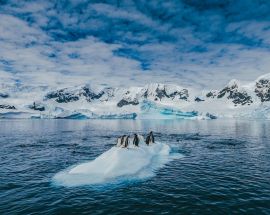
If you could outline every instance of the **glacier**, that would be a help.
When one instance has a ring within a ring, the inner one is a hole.
[[[133,86],[128,88],[95,86],[87,84],[80,86],[74,86],[55,89],[45,86],[32,85],[32,86],[15,83],[2,83],[0,79],[0,118],[30,118],[34,119],[38,118],[43,119],[117,119],[170,119],[211,120],[219,118],[247,118],[270,119],[270,74],[266,74],[247,84],[234,79],[220,89],[209,89],[199,90],[195,88],[187,88],[179,85],[173,84],[151,83],[144,86]]]

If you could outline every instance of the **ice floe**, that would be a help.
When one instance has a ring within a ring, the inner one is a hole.
[[[76,165],[58,173],[53,178],[53,182],[58,185],[69,186],[67,187],[109,183],[126,180],[140,180],[154,176],[156,171],[163,167],[167,163],[173,159],[181,157],[181,155],[177,156],[177,157],[171,153],[171,149],[169,145],[162,143],[156,143],[148,146],[142,143],[139,147],[132,146],[132,145],[127,148],[113,147],[99,156],[95,159],[91,161]]]

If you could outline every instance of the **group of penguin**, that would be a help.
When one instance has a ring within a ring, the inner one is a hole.
[[[130,136],[128,135],[124,135],[122,136],[117,138],[117,145],[116,145],[117,147],[126,148],[128,147],[129,143]],[[155,143],[153,132],[151,131],[147,136],[145,141],[146,145],[148,145],[152,143]],[[140,139],[144,139],[143,136],[139,135],[135,133],[133,139],[133,145],[137,147],[139,146]]]

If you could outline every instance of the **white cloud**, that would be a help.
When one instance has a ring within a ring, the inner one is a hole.
[[[224,4],[207,1],[203,5],[198,1],[139,1],[122,1],[118,6],[115,1],[93,4],[88,1],[53,1],[29,2],[15,0],[1,6],[0,11],[0,77],[2,82],[20,80],[24,84],[47,85],[54,87],[74,85],[91,82],[97,84],[106,84],[116,86],[143,85],[149,82],[171,82],[186,86],[192,86],[198,88],[216,88],[234,78],[248,81],[253,80],[258,76],[269,72],[270,23],[267,17],[267,4],[261,4],[256,1],[249,3],[242,1],[234,4],[238,9],[233,7],[232,3]],[[240,3],[246,9],[241,16],[235,12],[241,9]]]

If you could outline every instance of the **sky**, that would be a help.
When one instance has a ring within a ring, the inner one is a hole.
[[[132,86],[141,86],[152,82],[171,83],[199,89],[211,89],[220,88],[232,79],[238,79],[244,82],[253,81],[259,76],[270,72],[270,0],[119,0],[102,0],[98,1],[72,0],[0,0],[0,83],[14,83],[18,84],[57,87],[64,86],[73,86],[88,83],[97,85],[121,87]]]

